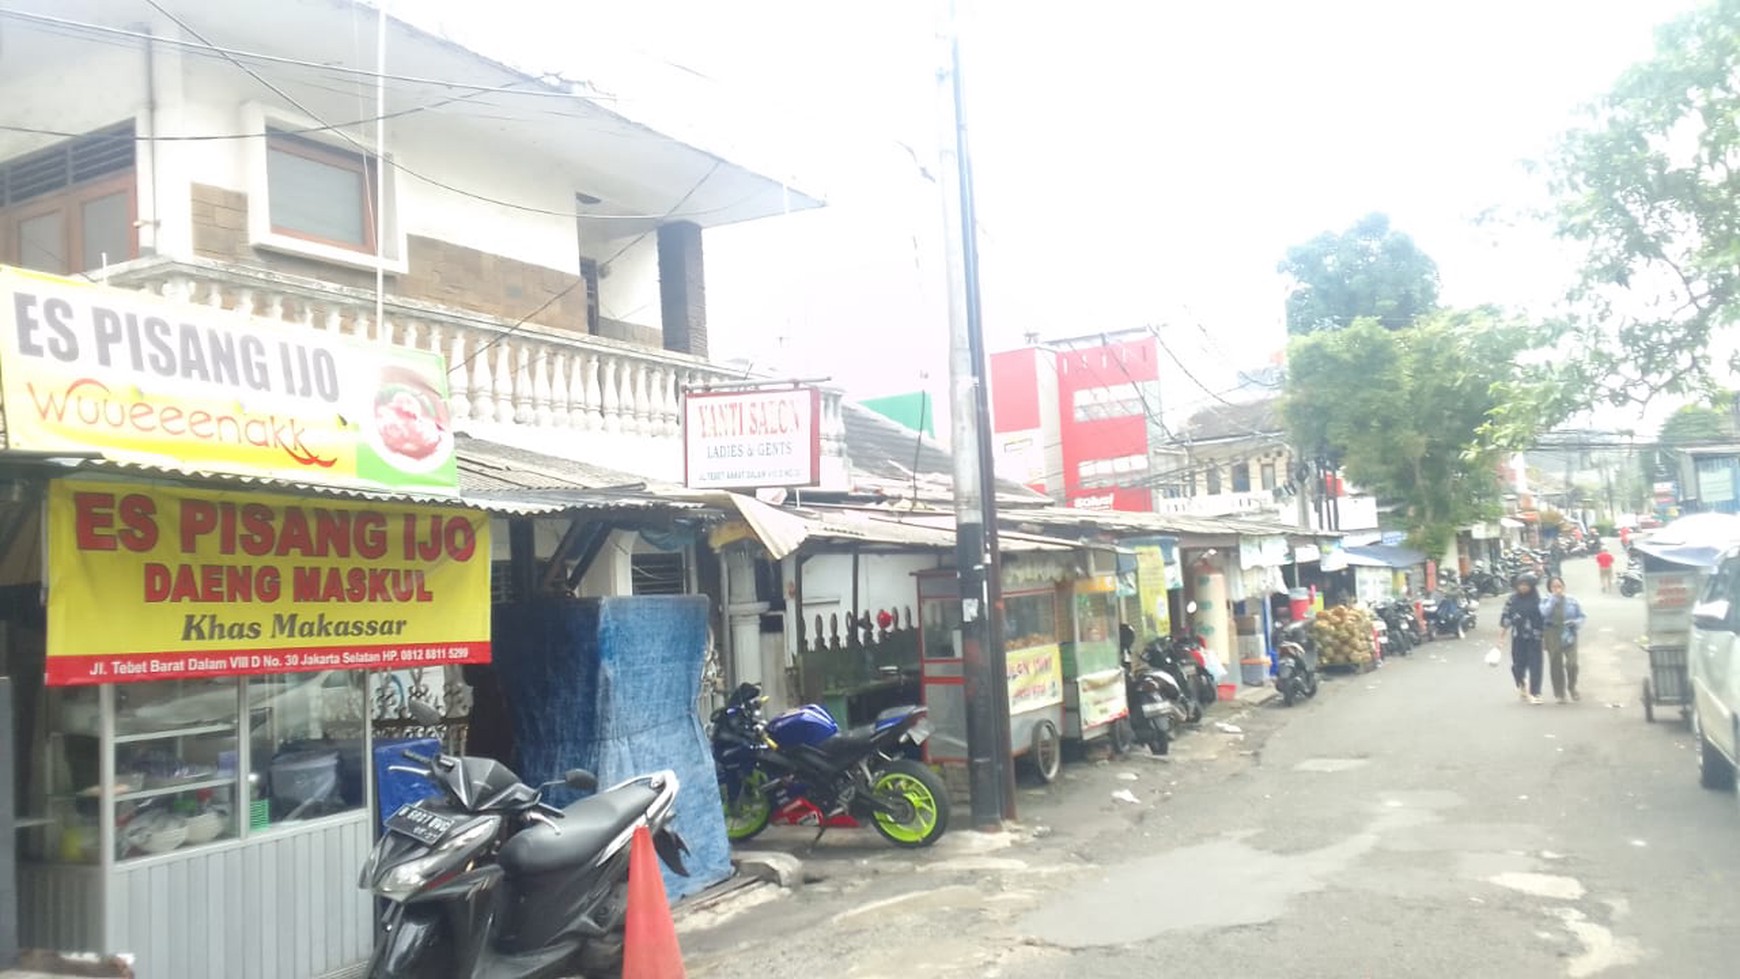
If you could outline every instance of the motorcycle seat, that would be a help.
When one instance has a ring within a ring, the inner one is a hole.
[[[822,752],[830,757],[843,760],[861,757],[870,753],[874,748],[873,730],[855,729],[850,732],[834,736],[821,743],[818,747]]]
[[[501,848],[498,861],[508,876],[531,876],[575,868],[590,861],[616,837],[641,819],[658,795],[656,790],[642,783],[591,795],[566,807],[554,826],[538,823],[512,836]]]

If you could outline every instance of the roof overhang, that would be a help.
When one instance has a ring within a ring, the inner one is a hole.
[[[566,214],[581,193],[598,203],[581,205],[579,218],[597,220],[608,239],[638,235],[669,219],[715,227],[822,206],[821,199],[648,126],[625,114],[618,100],[574,83],[528,74],[401,20],[387,19],[387,147],[452,144],[499,147],[502,156],[536,160],[547,170],[545,191],[529,188],[508,204]],[[15,0],[0,15],[8,30],[7,75],[13,79],[51,72],[64,76],[71,66],[130,49],[138,52],[139,87],[144,87],[142,30],[186,56],[188,97],[196,100],[203,85],[214,81],[252,91],[259,102],[278,106],[282,99],[235,64],[246,64],[328,124],[352,124],[376,114],[376,10],[353,0],[281,0],[251,17],[230,0],[175,0],[173,15],[218,48],[234,53],[234,63],[144,4],[117,4],[107,0]],[[58,136],[0,133],[0,159],[56,142]],[[46,103],[7,120],[16,125],[53,130],[58,107]],[[364,146],[373,146],[373,122],[341,127]],[[175,131],[163,135],[212,135],[207,126],[195,133]]]

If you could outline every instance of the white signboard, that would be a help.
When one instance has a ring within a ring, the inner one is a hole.
[[[684,398],[685,486],[697,489],[749,489],[814,486],[820,482],[820,390],[812,387],[789,389],[686,393]]]

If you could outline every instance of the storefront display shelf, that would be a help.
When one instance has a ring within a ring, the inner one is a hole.
[[[126,802],[196,791],[203,789],[232,788],[238,784],[235,775],[225,777],[186,782],[160,787],[120,793],[115,796],[116,802]]]
[[[235,733],[236,725],[232,722],[210,724],[191,727],[127,734],[117,734],[112,740],[117,744],[124,744],[153,741],[218,733]]]

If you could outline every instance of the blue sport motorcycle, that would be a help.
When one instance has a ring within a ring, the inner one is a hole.
[[[946,832],[950,810],[945,784],[928,766],[907,756],[931,735],[927,707],[903,706],[884,711],[873,724],[843,733],[834,718],[820,705],[804,705],[764,721],[761,709],[766,699],[755,684],[739,685],[726,706],[713,713],[711,738],[729,839],[735,842],[751,839],[771,824],[816,826],[818,840],[828,828],[860,828],[868,824],[896,846],[914,848],[930,846]]]

